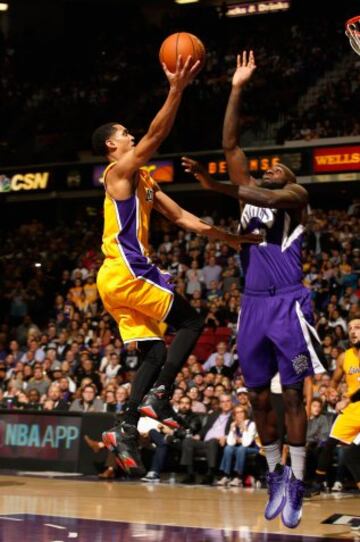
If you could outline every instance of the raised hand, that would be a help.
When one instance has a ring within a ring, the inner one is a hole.
[[[199,181],[203,188],[208,189],[212,189],[212,181],[203,165],[197,161],[184,156],[181,159],[185,172],[192,174],[195,178]]]
[[[260,244],[264,239],[262,235],[258,234],[248,234],[242,235],[234,234],[226,232],[223,232],[224,236],[222,240],[237,251],[241,250],[241,245],[244,243]]]
[[[200,60],[196,61],[193,65],[191,65],[192,59],[191,55],[186,58],[185,64],[181,55],[179,55],[177,59],[176,72],[170,72],[167,67],[165,63],[162,63],[162,66],[171,88],[176,90],[181,91],[192,82],[200,70]]]
[[[256,68],[255,59],[252,49],[248,54],[247,51],[243,51],[242,54],[237,55],[237,66],[235,72],[233,76],[232,83],[233,87],[242,87],[251,77]]]

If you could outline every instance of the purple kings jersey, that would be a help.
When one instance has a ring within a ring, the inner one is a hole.
[[[259,245],[244,244],[241,251],[240,256],[245,278],[245,288],[252,290],[265,290],[273,288],[278,289],[302,283],[303,274],[302,269],[301,250],[304,228],[301,224],[291,229],[291,217],[284,209],[268,209],[246,204],[241,215],[240,233],[262,233],[266,239]]]

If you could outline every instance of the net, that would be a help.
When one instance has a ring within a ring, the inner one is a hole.
[[[349,19],[346,23],[346,28],[345,35],[349,38],[350,44],[354,51],[360,56],[360,16]]]

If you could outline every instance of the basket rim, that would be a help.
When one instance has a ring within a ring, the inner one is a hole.
[[[345,24],[346,29],[352,24],[356,24],[354,23],[360,22],[360,15],[353,17],[347,20]]]

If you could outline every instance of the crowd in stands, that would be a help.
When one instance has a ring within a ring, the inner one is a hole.
[[[14,230],[1,232],[0,255],[0,402],[2,408],[56,411],[111,412],[121,415],[125,408],[132,380],[141,360],[136,343],[123,344],[115,323],[102,307],[96,287],[96,273],[101,264],[101,228],[94,219],[92,223],[78,222],[53,228],[35,220]],[[191,418],[188,430],[178,433],[143,422],[142,434],[156,449],[148,479],[157,481],[168,457],[178,454],[178,460],[185,470],[188,483],[195,480],[198,454],[204,458],[207,466],[205,481],[210,484],[219,471],[221,484],[239,485],[246,480],[247,456],[261,456],[246,389],[239,366],[235,346],[236,325],[241,298],[243,275],[238,255],[228,246],[177,230],[160,220],[153,228],[151,255],[153,261],[173,274],[177,290],[205,317],[206,327],[187,363],[177,377],[172,403],[181,416]],[[335,369],[338,356],[348,347],[346,320],[358,314],[360,298],[360,205],[356,201],[346,210],[314,210],[310,213],[303,251],[304,282],[312,291],[316,325],[328,363],[329,372],[314,378],[308,438],[310,453],[315,453],[328,434],[337,404],[346,392],[346,385],[341,382],[337,390],[329,391],[330,376]],[[229,218],[215,221],[236,232],[237,220]],[[105,469],[105,477],[114,477],[114,464]],[[173,330],[167,329],[166,343],[173,339]],[[88,442],[96,449],[102,446],[90,437]]]
[[[220,17],[215,8],[195,8],[191,13],[178,11],[173,15],[166,14],[155,23],[134,6],[111,14],[110,8],[104,12],[87,10],[87,25],[83,25],[83,9],[72,8],[64,27],[72,39],[62,36],[50,44],[24,36],[21,42],[9,38],[0,40],[0,64],[2,75],[0,83],[0,151],[3,164],[35,163],[33,161],[76,160],[78,151],[90,149],[90,134],[97,125],[110,120],[120,120],[138,138],[164,100],[167,84],[159,65],[157,52],[163,39],[170,33],[184,29],[197,35],[204,41],[207,49],[206,66],[186,93],[174,130],[161,151],[190,151],[219,148],[221,144],[221,127],[237,52],[254,48],[258,70],[244,94],[242,132],[249,129],[258,142],[269,123],[277,121],[281,113],[292,119],[279,134],[279,139],[308,138],[310,129],[319,136],[359,134],[359,125],[353,120],[358,96],[357,78],[348,79],[322,97],[301,119],[295,108],[299,98],[328,70],[351,51],[343,32],[343,20],[337,11],[335,18],[318,13],[313,5],[296,11],[259,17],[234,18]],[[118,31],[119,14],[123,30]]]
[[[322,138],[332,138],[341,136],[345,134],[349,136],[358,136],[360,133],[360,124],[354,112],[360,99],[360,76],[356,71],[353,78],[346,78],[336,83],[327,83],[323,91],[316,101],[313,106],[304,111],[302,115],[298,112],[294,114],[278,132],[278,142],[281,143],[285,140],[308,140]]]

